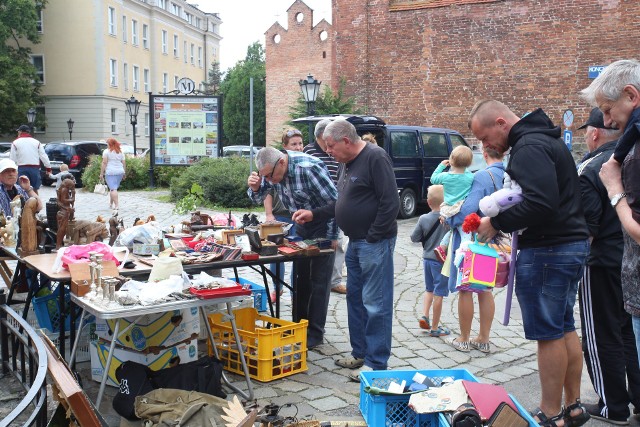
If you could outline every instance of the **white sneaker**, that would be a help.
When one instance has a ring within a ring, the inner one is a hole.
[[[360,373],[363,372],[368,372],[373,371],[373,369],[367,365],[363,365],[363,366],[357,369],[351,371],[349,375],[349,379],[354,382],[360,382]]]

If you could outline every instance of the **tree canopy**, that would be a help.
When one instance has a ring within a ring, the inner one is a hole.
[[[250,78],[253,77],[253,114],[254,118],[253,129],[253,139],[254,145],[264,146],[266,139],[265,84],[265,54],[264,49],[260,43],[256,41],[248,47],[246,58],[227,71],[220,86],[223,97],[223,117],[224,145],[249,145],[250,116],[249,112],[250,102]]]
[[[211,64],[211,68],[208,72],[208,77],[207,81],[203,82],[205,88],[204,92],[208,95],[219,95],[222,78],[223,74],[220,69],[220,65],[216,60]]]
[[[38,43],[40,39],[37,25],[40,9],[44,8],[46,2],[43,0],[36,2],[32,0],[5,0],[0,3],[0,36],[2,40],[0,44],[0,133],[7,134],[14,134],[18,125],[26,122],[26,113],[29,108],[42,104],[43,100],[40,94],[40,81],[32,64],[30,58],[31,49],[25,45],[29,43]]]

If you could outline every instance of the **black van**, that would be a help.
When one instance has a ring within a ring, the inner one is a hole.
[[[448,158],[452,149],[460,145],[470,146],[460,133],[451,129],[398,125],[388,125],[378,117],[362,115],[330,115],[326,116],[312,116],[296,119],[294,123],[316,123],[323,119],[334,119],[339,116],[343,117],[354,125],[359,135],[370,133],[375,137],[378,145],[384,148],[392,159],[400,201],[400,208],[399,217],[408,218],[415,215],[418,203],[426,205],[426,195],[432,173],[441,161]]]

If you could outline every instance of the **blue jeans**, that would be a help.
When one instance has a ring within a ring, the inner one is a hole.
[[[353,357],[365,360],[365,365],[375,370],[386,370],[391,351],[392,333],[394,273],[393,256],[396,241],[396,237],[373,243],[369,243],[364,240],[350,240],[345,256],[345,261],[347,268],[347,307],[349,331]]]
[[[640,364],[640,317],[636,316],[632,316],[632,322],[636,343],[636,347],[638,351],[638,356],[639,362]]]
[[[587,240],[583,240],[554,246],[521,249],[517,257],[515,291],[521,309],[525,336],[528,340],[552,340],[561,339],[566,333],[575,331],[574,312],[578,286],[581,279],[589,249],[589,244]]]

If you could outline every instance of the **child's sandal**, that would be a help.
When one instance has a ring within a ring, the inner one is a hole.
[[[431,328],[430,319],[427,317],[426,316],[422,316],[419,320],[419,325],[421,329],[430,330]]]

